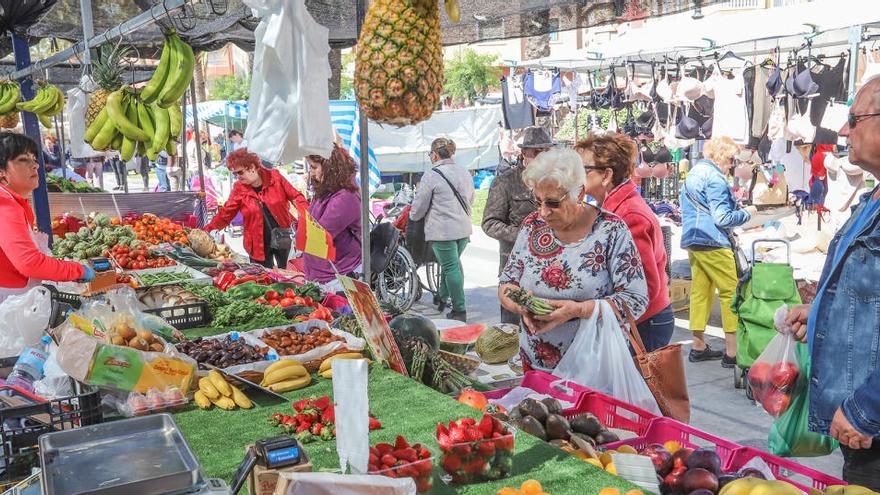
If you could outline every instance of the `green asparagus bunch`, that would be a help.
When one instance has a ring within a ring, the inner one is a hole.
[[[519,305],[523,307],[532,314],[540,316],[547,316],[555,310],[548,302],[540,298],[533,296],[519,287],[507,288],[504,294]]]

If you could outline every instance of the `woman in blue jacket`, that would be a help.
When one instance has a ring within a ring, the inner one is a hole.
[[[737,320],[731,309],[731,303],[736,290],[738,279],[733,250],[728,234],[729,230],[744,224],[757,213],[755,206],[739,209],[727,179],[735,155],[740,149],[728,136],[710,139],[704,146],[704,159],[697,162],[690,170],[684,182],[680,196],[683,225],[681,247],[687,250],[691,269],[692,281],[690,299],[690,329],[693,334],[693,342],[689,357],[690,362],[722,359],[722,367],[731,368],[736,365],[736,334]],[[717,288],[722,314],[722,324],[725,335],[725,352],[712,350],[705,342],[704,333],[713,304]]]

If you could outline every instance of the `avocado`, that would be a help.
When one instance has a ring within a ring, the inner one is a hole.
[[[561,403],[555,398],[548,397],[541,400],[541,401],[547,408],[549,414],[560,414],[563,408]]]
[[[604,428],[594,437],[598,445],[603,445],[608,443],[615,442],[619,441],[619,437],[614,433]]]
[[[603,426],[596,416],[590,413],[586,413],[577,416],[570,421],[571,428],[575,431],[595,438],[603,429]]]
[[[571,428],[568,421],[563,416],[556,414],[549,414],[545,424],[545,428],[548,438],[554,439],[569,440],[571,433]]]
[[[546,405],[534,399],[525,399],[517,406],[524,415],[533,417],[542,424],[545,422],[549,413]]]
[[[546,432],[544,428],[539,421],[535,418],[531,416],[525,416],[520,422],[521,427],[523,431],[536,437],[542,440],[546,441],[548,440]]]

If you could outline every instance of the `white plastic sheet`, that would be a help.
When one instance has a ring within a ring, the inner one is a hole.
[[[629,351],[628,344],[614,312],[609,303],[603,300],[597,300],[595,308],[590,317],[582,321],[573,341],[555,369],[553,375],[589,387],[658,415],[662,415],[656,402],[644,379],[639,372]]]
[[[350,471],[356,474],[367,473],[369,460],[369,419],[368,380],[368,364],[366,360],[352,360],[338,359],[332,361],[334,409],[337,429],[336,444],[340,467],[345,472]]]
[[[416,495],[415,481],[410,477],[395,479],[382,476],[360,475],[347,475],[328,473],[292,473],[282,472],[279,476],[279,486],[284,486],[282,490],[276,489],[276,494],[283,493],[287,495]]]
[[[8,296],[0,305],[0,356],[18,356],[24,348],[38,345],[42,336],[48,327],[52,309],[50,292],[45,287],[36,287],[23,294]]]

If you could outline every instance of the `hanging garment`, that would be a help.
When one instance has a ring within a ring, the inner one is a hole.
[[[780,164],[785,168],[785,178],[790,192],[799,191],[809,192],[810,166],[796,146],[792,146],[790,151],[787,150],[788,147],[785,138],[774,140],[771,146],[769,157],[772,162]]]
[[[861,73],[857,87],[859,88],[872,78],[876,76],[880,75],[880,52],[874,50],[860,56],[860,61],[858,66]]]
[[[729,137],[738,144],[748,144],[748,119],[746,111],[744,92],[744,84],[741,70],[735,70],[733,79],[720,78],[713,83],[715,99],[712,136],[717,137],[725,136]]]
[[[520,129],[534,125],[534,115],[533,108],[526,99],[523,89],[522,78],[515,76],[500,79],[502,98],[502,110],[505,129]]]
[[[754,149],[767,130],[772,110],[773,99],[767,89],[769,79],[772,72],[777,69],[772,67],[750,66],[745,69],[743,73],[746,106],[749,123],[749,146]]]
[[[567,83],[563,88],[563,92],[568,98],[568,106],[576,115],[578,111],[578,95],[583,82],[579,74],[575,73],[574,74],[573,78],[567,82]]]
[[[839,227],[849,218],[852,206],[858,203],[860,196],[868,190],[866,184],[864,170],[850,162],[848,156],[836,157],[831,153],[827,153],[824,162],[827,173],[828,190],[825,200],[825,207],[832,211],[831,218]]]
[[[254,33],[255,37],[254,67],[249,104],[249,119],[245,137],[248,142],[248,149],[269,162],[290,163],[312,153],[328,158],[333,148],[334,134],[330,118],[328,88],[327,82],[331,75],[329,60],[329,31],[314,20],[305,7],[304,0],[243,0],[261,20]]]
[[[544,111],[548,111],[552,110],[552,101],[554,96],[560,93],[561,89],[560,76],[558,72],[554,72],[543,70],[529,71],[524,76],[524,92],[530,103],[539,110]]]

